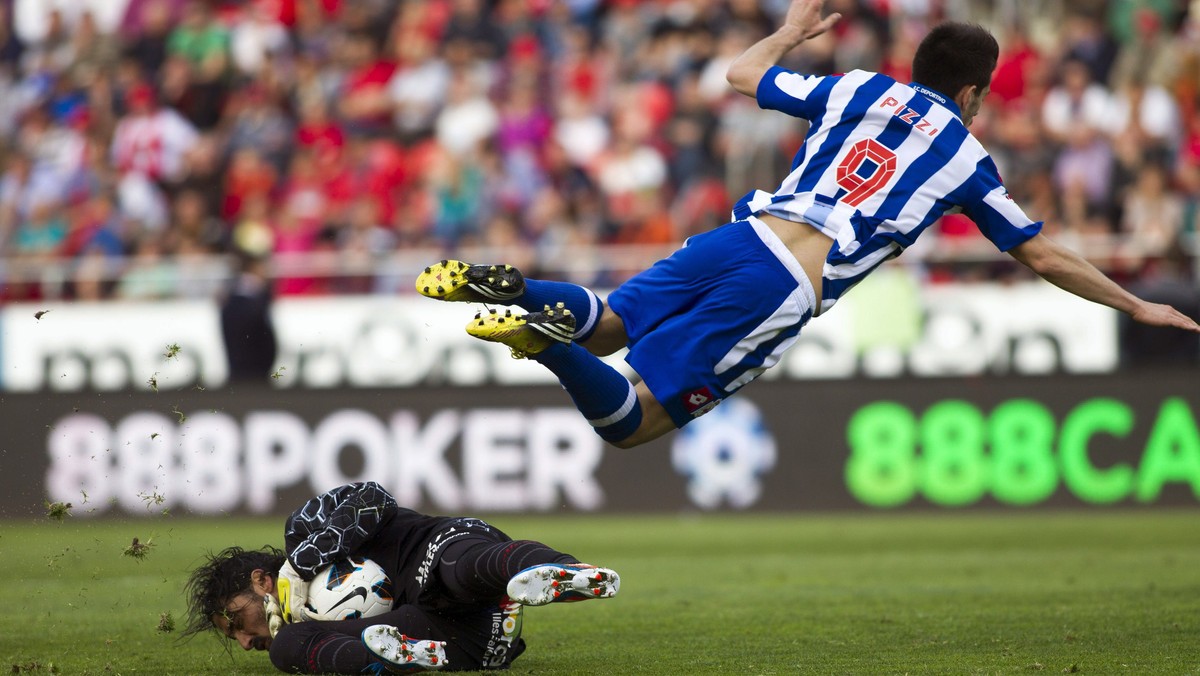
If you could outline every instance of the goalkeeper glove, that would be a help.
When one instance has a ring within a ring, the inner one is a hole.
[[[272,638],[275,638],[280,629],[285,623],[282,613],[282,608],[278,600],[271,593],[264,595],[264,611],[268,622],[269,632]]]
[[[305,608],[308,592],[308,584],[286,559],[279,571],[276,586],[284,622],[296,622],[305,621],[310,619]]]

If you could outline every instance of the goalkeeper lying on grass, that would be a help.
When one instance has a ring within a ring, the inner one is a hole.
[[[398,506],[393,497],[375,482],[349,484],[315,497],[288,518],[285,530],[286,554],[272,546],[250,552],[234,546],[207,558],[187,581],[188,622],[184,637],[212,629],[248,650],[269,650],[273,665],[289,672],[360,674],[390,669],[405,671],[423,669],[470,670],[506,668],[526,647],[520,636],[522,606],[611,597],[619,590],[619,576],[612,570],[590,566],[534,540],[513,540],[491,525],[474,518],[428,516]],[[352,555],[373,560],[384,568],[393,584],[391,611],[371,617],[329,621],[311,619],[307,588],[320,569]]]

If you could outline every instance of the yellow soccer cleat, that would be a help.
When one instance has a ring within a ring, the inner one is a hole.
[[[421,295],[438,300],[460,302],[508,303],[525,292],[525,282],[521,273],[512,265],[474,265],[454,260],[443,260],[424,269],[416,281],[416,289]]]
[[[504,344],[510,348],[514,358],[523,358],[540,353],[555,343],[570,344],[574,338],[575,316],[560,303],[554,309],[546,305],[544,311],[515,316],[510,309],[502,313],[492,309],[487,313],[478,313],[466,328],[467,333],[482,340]]]

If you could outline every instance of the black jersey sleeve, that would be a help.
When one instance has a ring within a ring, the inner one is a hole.
[[[398,506],[394,498],[376,482],[349,483],[311,499],[288,518],[285,529],[285,544],[289,560],[298,573],[306,580],[311,580],[319,569],[352,553],[364,543],[387,521],[397,513]]]

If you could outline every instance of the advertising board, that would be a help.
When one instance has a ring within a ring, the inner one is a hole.
[[[1119,365],[1115,312],[1042,283],[1007,284],[958,284],[933,286],[893,297],[884,292],[850,293],[833,311],[811,322],[780,363],[763,377],[787,380],[1069,373],[1108,373]],[[460,304],[437,303],[412,295],[280,299],[272,310],[280,347],[276,370],[286,376],[270,383],[277,388],[367,388],[497,384],[554,384],[545,371],[512,361],[506,352],[473,339],[462,330],[475,308]],[[54,305],[13,304],[0,309],[0,388],[10,391],[110,391],[154,389],[184,390],[199,384],[213,389],[228,381],[217,306],[208,299],[154,303],[78,303]],[[883,272],[863,284],[897,285]],[[178,345],[177,359],[165,359],[165,345]],[[625,370],[619,354],[609,361]]]
[[[378,480],[408,506],[438,513],[748,510],[782,511],[923,508],[1017,508],[1107,505],[1196,505],[1200,499],[1200,391],[1190,373],[1101,376],[769,381],[754,384],[683,429],[642,447],[622,451],[601,442],[558,386],[452,387],[401,389],[276,390],[268,387],[164,392],[78,393],[9,393],[0,397],[0,419],[6,432],[0,445],[0,517],[40,516],[47,502],[70,502],[76,515],[286,513],[315,493],[351,480]]]

